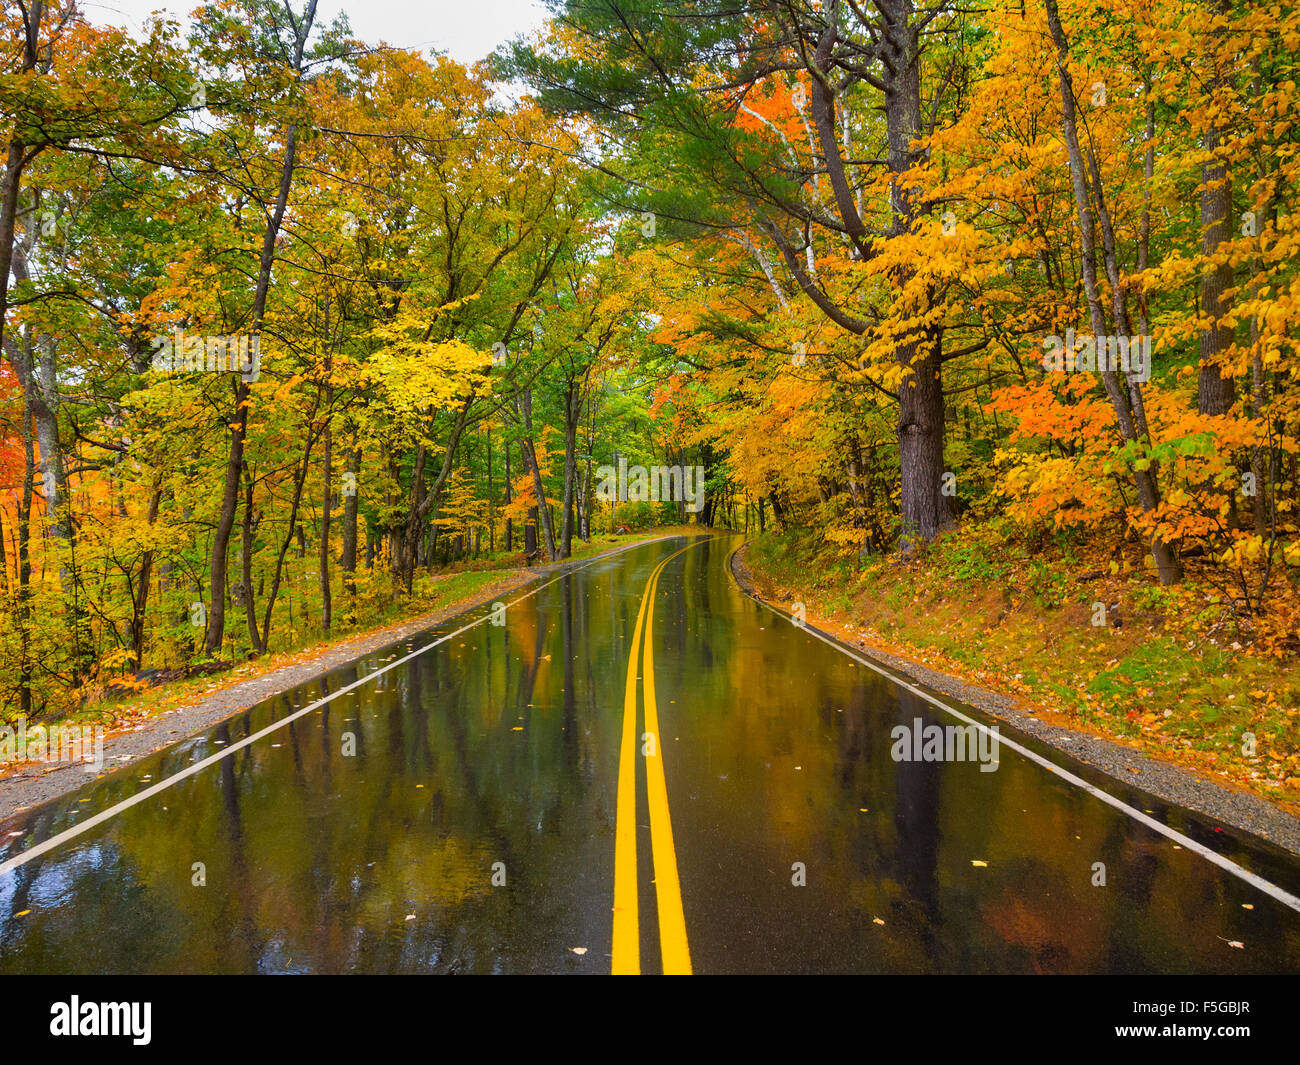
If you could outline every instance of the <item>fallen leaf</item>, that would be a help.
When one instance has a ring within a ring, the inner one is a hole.
[[[987,867],[988,862],[980,860],[972,860],[972,866],[977,867]]]

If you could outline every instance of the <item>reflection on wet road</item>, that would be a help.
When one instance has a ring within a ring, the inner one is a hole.
[[[383,650],[0,827],[0,973],[231,972],[1259,972],[1300,971],[1300,912],[1004,744],[994,772],[973,761],[895,760],[894,727],[954,723],[944,711],[743,596],[726,564],[740,537],[655,542],[578,567],[508,607],[503,625],[458,621]],[[1264,844],[1217,831],[1185,812],[1089,776],[1119,799],[1291,893],[1300,892],[1300,862]],[[153,787],[158,789],[78,833],[78,826]]]

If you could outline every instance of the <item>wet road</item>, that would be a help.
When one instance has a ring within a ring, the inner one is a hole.
[[[992,772],[973,744],[964,760],[923,760],[927,726],[964,723],[741,594],[726,566],[738,536],[652,543],[584,565],[510,600],[501,626],[485,611],[398,644],[0,826],[0,973],[220,972],[1300,972],[1300,861],[1098,777],[1088,777],[1132,811],[1109,804],[1034,760],[1033,754],[1085,776],[1063,756],[1016,736],[1026,752],[1002,743]],[[921,722],[922,736],[900,745],[895,731]],[[1235,865],[1225,870],[1195,850],[1206,846]],[[1134,813],[1176,829],[1171,839]],[[1273,885],[1249,883],[1236,865]]]

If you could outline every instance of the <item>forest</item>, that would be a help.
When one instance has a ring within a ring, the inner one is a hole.
[[[886,634],[942,594],[998,588],[982,631],[1021,607],[1079,613],[1081,639],[1119,615],[1171,653],[1119,671],[1109,650],[1096,659],[1134,732],[1172,727],[1130,699],[1186,682],[1185,667],[1238,676],[1259,705],[1215,731],[1186,721],[1185,743],[1234,746],[1261,721],[1277,740],[1269,780],[1300,788],[1295,688],[1285,672],[1300,651],[1296,345],[1300,15],[1292,6],[1224,0],[994,0],[982,5],[886,0],[551,0],[552,21],[475,66],[353,38],[345,17],[326,25],[312,1],[226,0],[197,7],[187,28],[160,16],[142,40],[97,23],[70,0],[7,2],[0,107],[7,145],[0,218],[0,716],[60,717],[163,669],[227,665],[369,627],[453,572],[564,559],[598,537],[690,522],[754,534],[754,562],[801,602],[820,594],[847,611],[866,590]],[[700,504],[602,494],[602,471],[620,464],[704,469]],[[1054,695],[1100,706],[1062,672]],[[1074,652],[1047,650],[1065,671]]]

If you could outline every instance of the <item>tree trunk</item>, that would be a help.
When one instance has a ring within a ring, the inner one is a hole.
[[[351,623],[355,621],[356,572],[358,539],[358,502],[359,484],[357,478],[360,468],[360,454],[354,431],[347,455],[347,471],[350,475],[343,500],[343,545],[341,565],[344,575],[344,584],[349,600],[347,621]]]
[[[941,332],[930,328],[916,341],[899,345],[897,356],[898,365],[911,368],[899,386],[898,440],[900,459],[902,546],[905,553],[910,550],[912,537],[929,542],[951,519],[947,498],[942,495],[945,426],[941,363]],[[886,26],[886,37],[895,69],[886,82],[885,112],[889,170],[893,176],[890,190],[893,236],[900,237],[913,229],[918,213],[917,205],[899,177],[918,162],[912,144],[923,137],[918,31],[913,21],[913,0],[884,0],[879,4]],[[912,271],[908,270],[895,282],[900,290],[911,283]]]
[[[508,436],[504,441],[505,502],[507,507],[513,502],[512,487],[512,478],[510,458],[510,446]],[[513,549],[513,518],[507,517],[505,523],[504,538],[504,550],[509,554]]]
[[[525,538],[524,554],[530,558],[536,553],[538,544],[537,539],[537,525],[538,507],[531,507],[528,512],[529,516],[524,528]]]
[[[255,595],[252,584],[252,561],[254,552],[253,521],[254,487],[246,462],[243,466],[244,501],[241,525],[241,581],[243,604],[252,655],[262,654],[264,650],[257,623]]]
[[[322,633],[326,636],[330,635],[332,619],[332,608],[330,574],[330,554],[333,483],[332,429],[329,421],[333,398],[331,385],[326,388],[326,423],[324,431],[322,468],[323,476],[321,526],[318,558],[319,562],[319,581],[322,600],[322,616],[321,621]],[[327,358],[326,365],[328,373],[330,363]]]
[[[412,504],[408,511],[404,527],[394,541],[398,554],[392,563],[395,573],[408,594],[412,590],[419,543],[430,518],[436,523],[442,492],[452,470],[453,462],[475,398],[471,395],[461,405],[450,433],[439,472],[433,483],[425,491],[424,484],[424,472],[426,460],[426,449],[421,445],[412,487]]]
[[[284,560],[296,533],[300,534],[301,530],[297,523],[297,517],[309,467],[311,451],[314,439],[310,429],[305,451],[301,462],[295,472],[292,501],[288,520],[289,528],[279,550],[273,572],[271,586],[263,613],[263,622],[261,632],[261,646],[264,651],[269,649],[269,636],[273,618],[273,611],[281,582]]]
[[[212,548],[209,577],[210,610],[203,648],[207,655],[214,655],[224,639],[225,617],[225,591],[227,580],[227,552],[237,506],[247,427],[247,406],[250,394],[249,384],[240,378],[236,380],[234,391],[235,413],[230,423],[230,440],[225,481]],[[250,321],[252,337],[260,338],[275,255],[275,243],[281,229],[291,187],[297,152],[297,126],[291,123],[286,128],[285,149],[276,201],[264,233]],[[316,13],[316,0],[312,0],[299,24],[291,70],[301,73],[304,48]]]
[[[142,554],[138,582],[132,604],[131,638],[136,670],[143,668],[146,630],[146,612],[155,553],[151,548]],[[155,526],[163,493],[162,489],[158,486],[151,495],[147,520],[150,527]]]
[[[1224,415],[1231,409],[1235,398],[1235,380],[1219,360],[1233,343],[1233,329],[1223,321],[1231,309],[1231,301],[1224,294],[1234,287],[1234,271],[1231,263],[1225,259],[1202,270],[1199,289],[1201,313],[1208,321],[1199,338],[1200,364],[1198,383],[1198,412],[1207,415]],[[1202,252],[1207,260],[1217,255],[1221,246],[1231,238],[1232,188],[1224,159],[1216,153],[1220,147],[1221,137],[1218,128],[1212,125],[1205,133],[1203,146],[1208,156],[1202,167],[1202,188],[1200,200],[1200,219],[1202,230]],[[1211,93],[1222,84],[1222,74],[1217,70],[1207,90]],[[1226,4],[1217,4],[1220,14],[1226,14]]]
[[[523,428],[523,434],[520,441],[521,452],[526,470],[531,473],[537,502],[537,516],[543,530],[549,561],[555,561],[557,557],[556,545],[553,525],[549,508],[546,504],[545,489],[532,438],[532,428],[531,409],[532,395],[530,390],[525,390],[516,397],[516,409],[519,414]],[[536,550],[535,543],[532,550]]]
[[[577,423],[580,410],[575,410],[575,406],[580,408],[580,392],[571,386],[565,395],[565,445],[564,490],[562,509],[561,540],[559,557],[566,559],[571,556],[572,541],[574,525],[574,499],[575,491]]]
[[[1105,265],[1113,294],[1116,329],[1120,335],[1128,335],[1126,294],[1118,274],[1118,263],[1098,168],[1090,155],[1093,188],[1089,189],[1087,172],[1078,137],[1072,79],[1068,69],[1069,46],[1061,24],[1056,0],[1045,0],[1049,26],[1058,53],[1058,71],[1063,110],[1064,127],[1081,238],[1082,273],[1094,338],[1104,338],[1109,334],[1098,292],[1096,258],[1096,229],[1091,192],[1095,198],[1106,252]],[[1121,437],[1126,441],[1135,441],[1147,433],[1139,383],[1129,374],[1126,395],[1114,370],[1101,372],[1103,384],[1112,403]],[[1171,584],[1181,580],[1181,567],[1175,554],[1159,537],[1151,537],[1150,550],[1162,584]],[[1139,503],[1144,513],[1151,513],[1161,501],[1153,468],[1133,472]]]
[[[23,487],[18,516],[18,582],[17,615],[20,636],[19,697],[19,709],[22,716],[29,719],[33,716],[32,688],[33,668],[31,645],[31,583],[30,532],[35,476],[33,437],[30,412],[24,392],[23,423],[24,465]]]
[[[8,292],[12,271],[17,211],[23,173],[27,165],[43,149],[44,145],[31,146],[19,139],[10,140],[7,151],[3,190],[0,194],[0,346],[3,342],[8,306]],[[44,0],[31,0],[24,29],[21,75],[34,75],[40,49],[40,33],[45,7]]]

